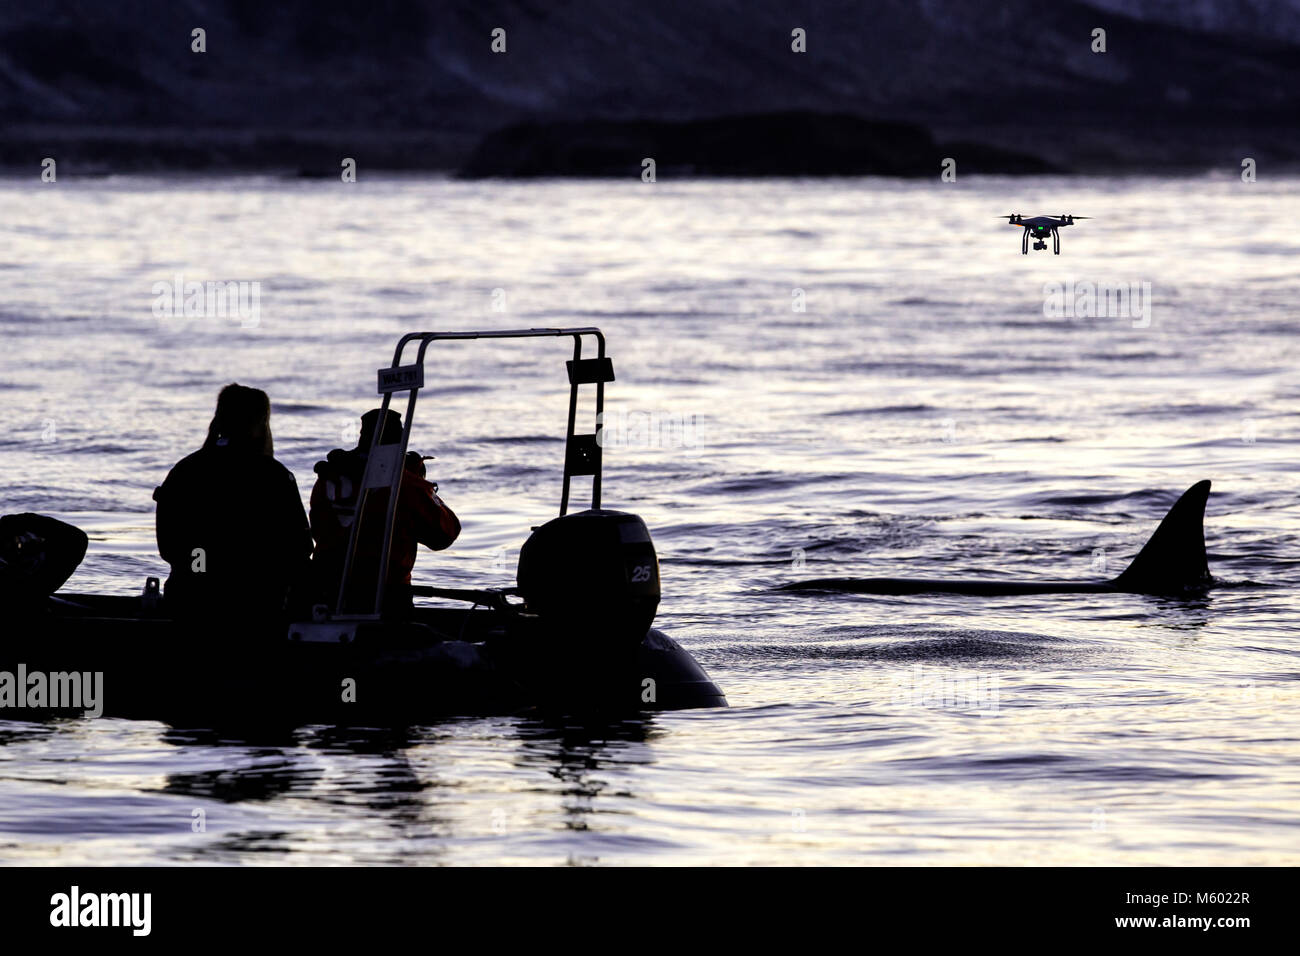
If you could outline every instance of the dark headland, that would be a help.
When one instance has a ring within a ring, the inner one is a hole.
[[[944,157],[960,158],[962,170],[975,173],[1045,173],[1060,170],[1037,156],[977,143],[938,144],[924,127],[909,123],[872,121],[853,115],[805,113],[768,114],[678,121],[591,120],[582,122],[519,123],[488,135],[469,157],[459,173],[466,178],[501,177],[521,178],[555,176],[621,177],[640,175],[643,158],[654,158],[657,175],[724,177],[873,175],[907,177],[937,175]]]

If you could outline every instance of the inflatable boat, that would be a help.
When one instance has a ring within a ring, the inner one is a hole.
[[[8,516],[0,533],[0,592],[14,608],[0,643],[0,720],[91,714],[194,724],[333,723],[384,727],[460,715],[512,714],[530,711],[608,717],[647,711],[726,706],[725,696],[688,652],[652,624],[661,598],[658,561],[649,531],[639,516],[601,508],[602,422],[605,384],[615,379],[602,334],[597,328],[409,333],[398,342],[391,365],[378,371],[383,416],[396,394],[408,396],[400,442],[381,444],[376,431],[362,475],[337,602],[312,606],[310,613],[255,620],[201,620],[173,615],[155,577],[138,596],[95,595],[58,590],[84,555],[85,535],[63,523],[37,515]],[[428,349],[435,342],[486,338],[517,339],[559,336],[573,339],[565,452],[559,516],[534,529],[520,551],[516,587],[479,589],[414,586],[415,596],[453,602],[439,607],[421,603],[398,616],[386,611],[384,588],[393,537],[395,510]],[[388,490],[379,574],[361,575],[354,566],[369,494]],[[580,386],[595,386],[595,430],[575,433]],[[572,478],[591,477],[590,508],[569,511]],[[359,608],[353,594],[362,579],[374,583]],[[583,357],[583,342],[594,340],[595,356]]]

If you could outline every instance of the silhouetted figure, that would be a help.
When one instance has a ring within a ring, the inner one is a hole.
[[[222,388],[204,446],[175,465],[153,496],[157,503],[156,530],[160,554],[172,566],[165,593],[172,614],[189,618],[272,616],[282,612],[290,588],[304,581],[311,549],[309,527],[293,474],[273,457],[269,397],[260,390],[232,384]]]
[[[334,449],[314,469],[318,477],[310,499],[310,529],[317,545],[312,558],[314,590],[318,602],[335,606],[366,460],[382,410],[374,408],[362,417],[358,446],[350,450]],[[407,617],[411,607],[411,575],[419,543],[438,551],[451,546],[462,529],[455,514],[436,494],[437,486],[425,479],[421,456],[409,452],[401,478],[383,611],[388,616]],[[374,488],[369,492],[345,603],[347,611],[364,612],[372,611],[378,574],[389,493],[388,488]],[[385,445],[401,442],[401,415],[389,409],[379,441]]]

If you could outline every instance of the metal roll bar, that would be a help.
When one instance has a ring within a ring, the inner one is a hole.
[[[334,618],[377,619],[382,615],[398,500],[419,389],[424,387],[424,361],[429,346],[433,341],[493,338],[573,337],[574,343],[573,359],[567,362],[570,390],[566,435],[564,470],[559,515],[567,514],[572,476],[592,475],[592,510],[600,508],[604,383],[615,380],[603,333],[595,327],[488,331],[424,332],[404,334],[395,348],[392,366],[378,371],[378,392],[383,395],[380,416],[368,449],[342,573]],[[389,489],[380,564],[372,612],[356,614],[345,613],[345,603],[369,491],[384,487]],[[383,426],[394,392],[409,392],[401,439],[395,445],[381,445]],[[584,384],[596,385],[595,426],[591,434],[575,434],[578,387]],[[596,339],[596,358],[582,359],[582,345],[585,335]],[[406,346],[414,341],[419,343],[414,364],[402,366]]]

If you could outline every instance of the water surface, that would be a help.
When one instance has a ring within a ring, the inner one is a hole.
[[[382,732],[313,727],[234,740],[204,729],[115,720],[0,723],[0,860],[23,863],[1292,864],[1300,861],[1297,580],[1297,240],[1300,180],[964,179],[957,184],[850,181],[462,183],[436,179],[364,177],[358,184],[268,178],[182,179],[4,180],[0,293],[0,512],[41,511],[81,525],[93,539],[75,589],[130,593],[164,569],[154,550],[150,493],[173,462],[200,444],[218,387],[233,379],[271,392],[277,453],[309,493],[312,462],[349,438],[400,333],[415,330],[599,324],[608,336],[618,379],[610,389],[605,505],[643,514],[660,549],[665,595],[658,623],[693,651],[729,695],[731,709],[668,714],[596,728],[501,717]],[[438,349],[414,437],[466,529],[453,551],[422,557],[416,576],[448,585],[509,584],[522,537],[557,509],[566,387],[563,344],[480,342]],[[1230,585],[1193,602],[1130,595],[825,597],[770,591],[797,577],[879,575],[1087,578],[1117,574],[1185,486],[1213,479],[1206,526],[1212,572]],[[260,281],[257,327],[231,317],[155,317],[156,282]],[[1045,283],[1150,283],[1150,318],[1045,316]],[[1019,236],[997,213],[1094,215],[1062,232],[1063,255],[1019,253]]]

